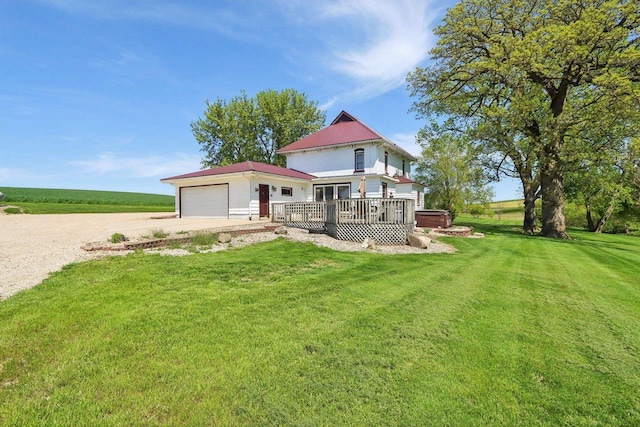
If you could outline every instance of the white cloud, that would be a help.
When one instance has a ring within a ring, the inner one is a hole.
[[[328,61],[329,67],[353,79],[358,87],[349,95],[359,98],[370,98],[403,85],[407,74],[427,58],[429,50],[435,42],[430,26],[438,11],[430,7],[430,2],[423,0],[406,0],[390,2],[385,0],[353,0],[349,2],[336,1],[320,7],[321,19],[333,22],[342,38],[333,41],[332,52]]]
[[[318,106],[318,109],[324,111],[328,110],[330,108],[334,105],[338,98],[337,96],[330,99],[321,105]]]
[[[78,173],[97,176],[112,175],[117,174],[122,177],[139,178],[149,178],[154,177],[161,178],[196,171],[201,168],[200,160],[200,156],[183,153],[176,153],[166,156],[153,155],[140,157],[125,157],[112,152],[105,152],[100,154],[95,158],[84,160],[78,160],[69,162],[73,167],[77,168]]]

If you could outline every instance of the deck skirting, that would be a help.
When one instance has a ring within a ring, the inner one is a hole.
[[[327,224],[327,234],[336,239],[347,241],[361,242],[366,238],[370,238],[375,240],[377,244],[386,245],[404,245],[407,241],[407,235],[414,231],[414,225],[392,224],[370,224],[344,223],[342,224]]]
[[[389,245],[404,245],[407,241],[407,235],[414,231],[414,201],[410,199],[392,199],[368,198],[366,199],[348,199],[332,200],[325,202],[300,202],[273,204],[273,221],[281,223],[287,226],[313,230],[325,230],[327,234],[339,240],[359,242],[367,238],[374,239],[378,244]]]

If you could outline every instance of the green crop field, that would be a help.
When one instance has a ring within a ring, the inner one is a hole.
[[[26,188],[10,187],[0,187],[5,196],[4,202],[8,203],[23,202],[33,203],[90,204],[124,205],[139,206],[173,206],[174,202],[174,196],[141,193],[104,191],[59,189]]]
[[[2,203],[20,207],[26,213],[40,214],[49,213],[106,213],[129,212],[168,212],[174,210],[174,196],[142,193],[84,190],[0,187],[0,191],[6,195]]]
[[[523,204],[523,200],[517,199],[519,200],[515,200],[499,201],[490,203],[489,206],[492,209],[498,209],[519,208],[524,209]]]
[[[640,426],[640,239],[636,237],[592,234],[571,228],[572,240],[562,241],[520,235],[517,222],[461,217],[459,221],[487,234],[484,239],[445,239],[458,248],[457,254],[387,255],[372,253],[343,253],[283,239],[222,252],[175,257],[140,253],[69,265],[36,287],[0,302],[0,425],[159,425],[504,426]]]

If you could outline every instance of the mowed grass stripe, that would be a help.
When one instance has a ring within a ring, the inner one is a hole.
[[[637,240],[577,234],[575,241],[564,243],[522,236],[512,230],[513,226],[479,222],[475,225],[488,233],[486,240],[450,239],[460,250],[454,255],[389,256],[341,253],[309,245],[279,241],[222,253],[175,258],[143,255],[72,265],[43,283],[0,304],[0,383],[13,383],[0,389],[0,422],[100,424],[172,424],[444,425],[542,425],[574,424],[628,425],[639,419],[639,340],[636,278],[640,272]],[[617,257],[637,263],[616,276]],[[601,241],[611,255],[599,257],[591,251]]]

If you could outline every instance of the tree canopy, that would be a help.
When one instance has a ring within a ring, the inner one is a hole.
[[[416,179],[426,186],[425,199],[426,205],[433,208],[445,209],[449,211],[454,220],[460,210],[471,204],[487,204],[493,196],[492,190],[485,186],[486,181],[482,166],[478,160],[478,156],[472,144],[464,138],[451,133],[439,133],[433,134],[424,129],[418,133],[417,141],[422,147],[422,152],[417,161],[416,174]],[[438,127],[434,124],[434,128]]]
[[[538,195],[542,198],[542,236],[567,237],[564,216],[565,192],[565,174],[570,166],[579,162],[585,152],[596,149],[592,140],[583,137],[594,129],[620,125],[624,121],[637,121],[640,117],[640,3],[636,0],[462,0],[448,12],[442,25],[435,30],[440,39],[432,52],[435,63],[432,67],[418,69],[407,77],[413,94],[418,97],[414,107],[420,117],[443,116],[453,121],[456,130],[478,140],[497,160],[495,165],[503,167],[500,156],[508,163],[507,169],[522,179],[525,202],[533,202]],[[624,139],[632,136],[623,132],[619,136]]]
[[[230,100],[217,99],[213,104],[207,101],[204,116],[191,124],[192,131],[204,154],[202,161],[203,167],[212,167],[246,161],[255,161],[282,166],[286,163],[284,157],[276,154],[277,150],[320,129],[325,123],[326,113],[318,109],[317,102],[309,101],[304,93],[300,93],[292,89],[286,89],[281,91],[267,90],[260,92],[252,99],[244,92]]]

